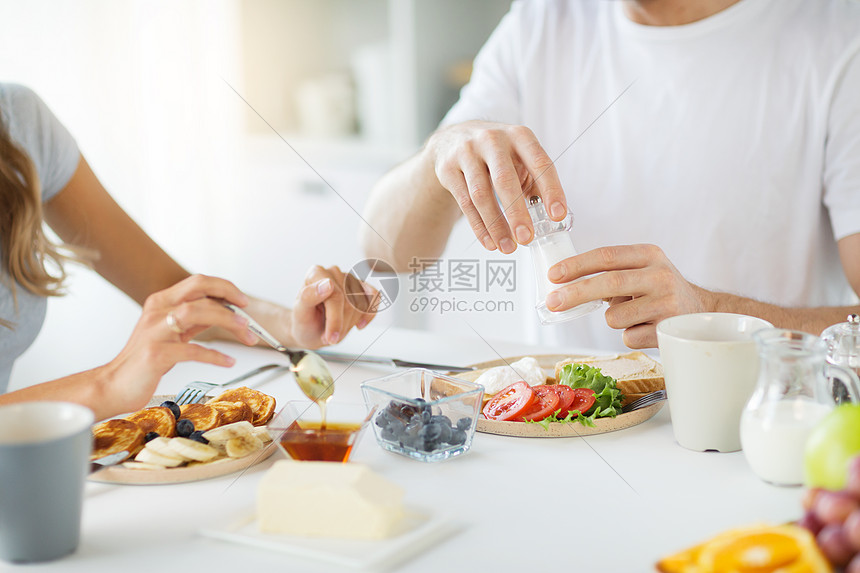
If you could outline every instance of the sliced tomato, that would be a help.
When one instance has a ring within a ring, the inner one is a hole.
[[[575,395],[573,401],[566,412],[562,413],[565,417],[571,410],[576,410],[583,414],[589,410],[593,405],[595,401],[595,394],[594,390],[587,388],[575,388],[577,389],[572,389]]]
[[[559,395],[560,401],[558,407],[559,412],[558,417],[562,418],[566,416],[576,396],[575,390],[569,386],[562,384],[556,384],[549,387],[551,387]]]
[[[527,408],[531,407],[535,399],[535,394],[532,388],[524,381],[519,381],[510,385],[502,390],[485,405],[482,412],[486,418],[494,420],[505,421],[517,419]]]
[[[521,421],[538,421],[542,420],[557,410],[560,400],[559,394],[550,386],[536,386],[532,388],[535,395],[535,399],[532,405],[517,419]]]

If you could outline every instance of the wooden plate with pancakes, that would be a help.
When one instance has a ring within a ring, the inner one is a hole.
[[[659,402],[650,406],[619,415],[614,418],[599,418],[595,420],[595,427],[588,427],[578,422],[564,423],[550,423],[547,429],[537,423],[515,422],[489,420],[480,415],[475,429],[480,432],[505,436],[547,438],[587,436],[606,433],[630,428],[649,420],[660,411],[665,402]],[[463,373],[452,373],[451,376],[474,382],[487,369],[512,363],[526,356],[516,356],[509,358],[473,364],[476,370]],[[534,358],[549,377],[553,377],[555,365],[564,360],[579,357],[571,354],[548,354],[546,355],[526,355]]]
[[[240,458],[225,458],[204,464],[182,467],[150,470],[125,468],[121,465],[110,466],[90,474],[89,481],[107,483],[141,485],[183,483],[204,480],[227,475],[243,471],[268,459],[277,449],[277,444],[273,441],[266,444],[263,449]],[[150,401],[147,407],[156,407],[164,401],[173,399],[174,395],[156,395]]]

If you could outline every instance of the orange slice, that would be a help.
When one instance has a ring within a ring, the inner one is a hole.
[[[819,550],[811,533],[804,528],[794,525],[756,526],[727,531],[702,544],[661,560],[657,565],[658,570],[665,573],[832,573],[832,568]]]

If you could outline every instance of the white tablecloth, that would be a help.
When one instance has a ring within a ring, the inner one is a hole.
[[[400,572],[566,570],[622,573],[653,570],[655,560],[728,528],[760,522],[781,523],[801,516],[801,488],[779,488],[763,483],[752,474],[741,453],[697,453],[683,449],[673,439],[667,406],[656,417],[632,429],[584,438],[532,439],[476,434],[470,453],[444,462],[426,464],[383,451],[367,431],[351,459],[365,464],[405,489],[407,502],[452,519],[460,529],[453,536],[398,566]],[[75,554],[53,563],[26,567],[26,571],[233,571],[240,572],[344,570],[321,562],[204,538],[198,530],[224,523],[232,516],[253,509],[256,487],[265,469],[283,456],[281,452],[244,474],[185,484],[146,486],[87,484],[81,546]],[[559,350],[393,329],[385,331],[371,327],[349,338],[337,349],[385,355],[406,359],[464,364],[529,353],[551,353]],[[198,364],[180,364],[163,379],[158,393],[172,394],[189,380],[224,381],[255,366],[285,360],[273,351],[224,343],[213,345],[238,358],[236,366],[229,370]],[[336,400],[360,400],[360,382],[392,372],[392,368],[331,365],[337,379]],[[281,402],[301,396],[289,373],[260,387]]]

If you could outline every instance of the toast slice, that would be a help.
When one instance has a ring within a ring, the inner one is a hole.
[[[657,362],[642,352],[635,351],[625,354],[599,357],[571,358],[558,362],[555,367],[555,378],[559,378],[562,368],[569,363],[584,364],[599,368],[604,375],[610,376],[616,380],[618,388],[625,397],[622,403],[626,403],[642,395],[665,388],[662,365]]]
[[[136,423],[127,419],[118,418],[107,420],[93,426],[92,431],[94,439],[94,444],[90,459],[93,460],[125,450],[129,452],[129,457],[135,456],[143,446],[145,439],[145,431]]]
[[[180,406],[181,415],[179,419],[188,419],[192,421],[196,430],[204,432],[221,425],[221,415],[218,410],[208,405],[196,403],[194,404],[187,404]]]
[[[251,422],[254,426],[258,426],[265,425],[274,415],[276,404],[275,398],[259,391],[246,387],[237,387],[239,388],[228,389],[206,403],[208,405],[220,401],[233,402],[240,401],[245,403],[250,409],[253,415]]]
[[[221,418],[221,425],[225,425],[240,421],[244,421],[253,422],[253,413],[248,405],[241,401],[230,402],[226,401],[217,401],[206,404],[219,411]]]
[[[167,438],[175,436],[175,428],[176,420],[171,410],[166,407],[151,407],[134,412],[124,418],[135,423],[143,430],[144,435],[150,432],[156,432],[161,436]]]

